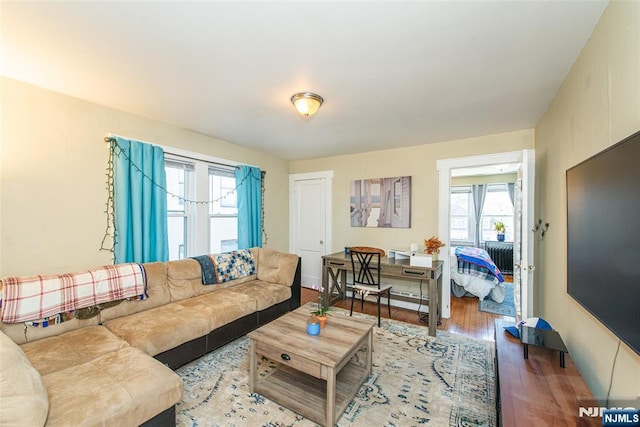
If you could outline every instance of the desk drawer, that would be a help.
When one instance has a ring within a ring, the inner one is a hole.
[[[347,261],[327,260],[326,261],[326,266],[328,267],[339,268],[344,270],[349,269],[347,270],[351,270],[351,263]]]
[[[260,342],[256,342],[256,352],[265,356],[277,362],[313,376],[317,378],[321,378],[321,367],[320,363],[309,360],[288,352],[275,346],[274,346]]]
[[[407,267],[403,266],[401,270],[401,272],[402,276],[415,278],[426,279],[430,278],[429,270],[413,267]]]

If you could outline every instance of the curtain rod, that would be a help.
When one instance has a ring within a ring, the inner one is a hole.
[[[118,137],[129,140],[134,140],[136,141],[158,146],[162,148],[166,152],[172,156],[180,157],[186,159],[197,161],[202,161],[213,164],[222,166],[231,167],[238,170],[241,165],[237,162],[229,162],[232,163],[237,163],[235,164],[223,163],[210,160],[205,160],[201,158],[191,157],[187,155],[174,152],[172,152],[172,149],[179,150],[174,147],[168,147],[146,141],[143,141],[138,139],[126,137],[110,133],[104,137],[104,142],[108,143],[115,139],[115,137]],[[264,177],[266,175],[266,171],[261,171],[261,175]],[[257,167],[253,165],[246,165],[248,166]]]

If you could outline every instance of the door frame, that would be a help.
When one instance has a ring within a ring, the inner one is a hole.
[[[522,238],[527,233],[533,232],[535,204],[535,149],[526,149],[522,151],[522,160],[520,170],[522,174],[522,201],[521,240],[522,245],[521,252],[520,266],[520,283],[524,280],[526,293],[521,296],[521,313],[522,319],[526,319],[534,315],[534,281],[535,261],[534,234],[530,234],[526,240]]]
[[[443,262],[442,283],[442,294],[440,300],[442,317],[446,318],[450,317],[450,273],[450,209],[451,169],[507,163],[520,163],[527,162],[527,166],[531,166],[531,161],[534,157],[533,150],[526,149],[524,150],[455,158],[437,160],[436,165],[439,175],[439,186],[438,231],[440,239],[447,245],[444,254],[441,258]],[[528,187],[523,189],[523,197],[532,202],[528,205],[529,212],[533,212],[533,194],[532,189],[533,183],[529,183]],[[522,221],[522,233],[529,229],[533,220],[528,213],[523,212]],[[533,257],[533,239],[529,239],[528,245],[531,246],[528,256]],[[532,296],[533,280],[528,280],[528,294]],[[533,266],[533,259],[521,261],[529,266]],[[527,302],[532,313],[532,297]],[[530,274],[534,269],[530,268],[525,272]],[[534,173],[529,167],[529,174]]]
[[[319,179],[325,179],[325,234],[324,255],[332,251],[332,184],[334,173],[333,169],[325,171],[321,171],[305,173],[289,174],[289,252],[297,255],[297,250],[294,233],[295,233],[294,223],[295,209],[295,185],[297,181],[301,181]]]

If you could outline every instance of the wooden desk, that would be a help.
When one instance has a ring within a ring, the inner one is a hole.
[[[546,348],[529,346],[529,359],[524,359],[523,346],[520,340],[507,333],[503,327],[513,325],[512,321],[495,319],[496,358],[498,377],[498,410],[499,424],[510,427],[527,426],[601,426],[601,418],[583,416],[579,416],[579,406],[599,406],[575,365],[570,356],[566,356],[565,368],[560,367],[558,360],[558,352]]]
[[[442,261],[434,261],[433,267],[420,267],[410,266],[409,259],[399,259],[383,257],[380,262],[382,276],[414,280],[424,280],[428,287],[428,334],[435,337],[438,316],[431,313],[438,313],[439,297],[439,288],[442,284]],[[347,288],[347,272],[352,270],[350,257],[341,252],[323,256],[322,285],[324,289],[324,303],[328,305],[339,299],[345,299]]]

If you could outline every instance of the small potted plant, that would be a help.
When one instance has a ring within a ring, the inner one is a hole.
[[[497,233],[497,240],[501,242],[505,240],[505,232],[506,228],[503,222],[504,221],[495,221],[494,224],[494,229]]]
[[[327,314],[329,310],[329,307],[324,305],[323,295],[324,291],[324,288],[313,285],[312,289],[318,291],[318,300],[316,310],[311,311],[311,315],[317,318],[320,322],[320,327],[323,328],[325,327],[327,318]]]

